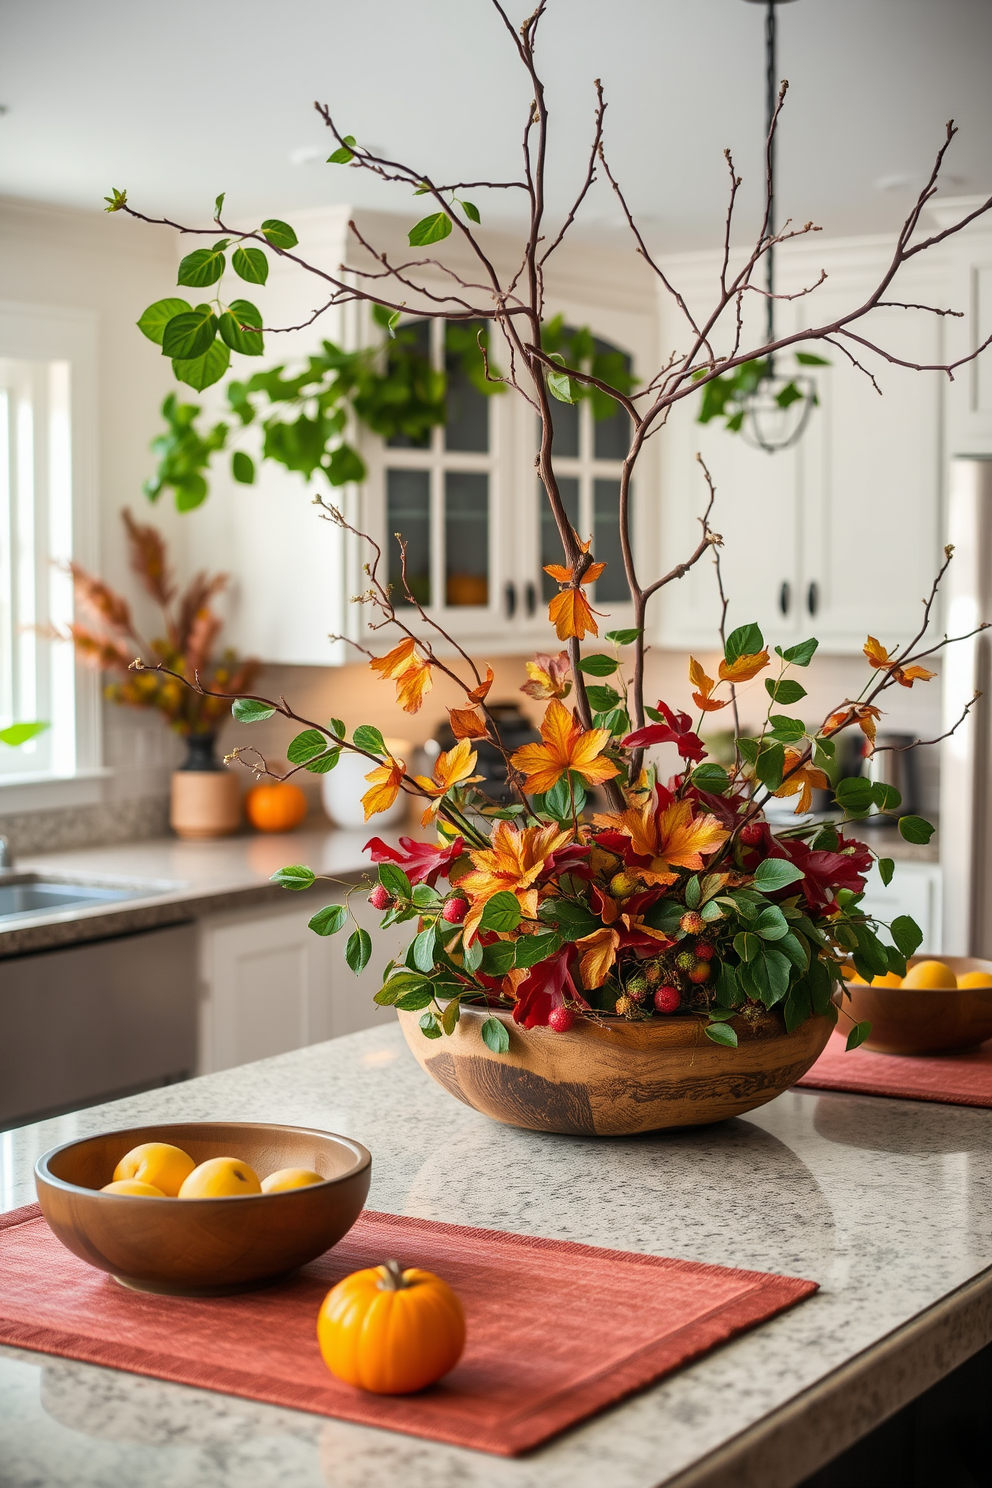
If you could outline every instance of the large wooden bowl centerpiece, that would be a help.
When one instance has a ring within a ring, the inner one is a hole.
[[[404,1035],[420,1066],[438,1083],[462,1102],[503,1123],[540,1131],[581,1135],[617,1136],[717,1122],[741,1114],[772,1100],[795,1082],[812,1066],[828,1041],[835,1024],[827,1016],[813,1016],[789,1034],[777,1012],[731,1020],[740,1040],[736,1048],[715,1044],[705,1035],[701,1018],[686,1014],[634,1023],[619,1018],[579,1019],[563,1034],[544,1027],[522,1030],[507,1012],[463,1005],[454,1034],[439,1041],[422,1037],[418,1012],[398,1012]],[[509,1033],[510,1045],[506,1054],[491,1053],[479,1035],[482,1021],[494,1014]]]

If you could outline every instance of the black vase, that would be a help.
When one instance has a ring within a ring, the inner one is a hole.
[[[213,733],[194,733],[186,737],[187,755],[183,764],[178,767],[180,771],[203,772],[214,772],[223,770],[224,766],[215,758],[214,750],[217,736]]]

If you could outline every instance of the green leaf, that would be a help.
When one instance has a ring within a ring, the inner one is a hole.
[[[480,922],[481,929],[504,933],[514,930],[522,919],[520,906],[514,894],[507,891],[502,891],[492,896],[486,903]]]
[[[248,356],[261,356],[264,349],[264,339],[261,333],[262,317],[257,308],[246,300],[239,299],[232,302],[227,310],[219,318],[218,326],[221,337],[232,350]],[[243,329],[250,326],[254,329]]]
[[[275,708],[254,699],[246,698],[238,698],[232,705],[231,714],[238,722],[247,723],[263,721],[273,716],[277,712]]]
[[[872,784],[872,802],[879,811],[893,811],[901,805],[902,801],[901,793],[893,786],[884,782],[879,781]]]
[[[898,824],[900,833],[905,840],[914,844],[923,845],[929,842],[934,832],[935,828],[923,818],[913,815],[900,817]]]
[[[729,788],[730,782],[727,772],[723,767],[711,762],[698,765],[693,771],[691,777],[692,782],[697,788],[721,795]]]
[[[687,909],[694,910],[698,908],[701,898],[701,887],[698,875],[693,875],[687,882],[685,886],[685,902]]]
[[[619,646],[623,646],[633,644],[641,633],[640,629],[634,628],[630,628],[610,631],[605,634],[605,639],[613,642]]]
[[[791,963],[788,957],[776,948],[763,947],[761,955],[752,965],[752,969],[759,973],[764,992],[763,999],[767,1007],[773,1006],[784,998],[788,991],[792,973]]]
[[[226,258],[224,252],[230,239],[222,239],[209,248],[203,248],[195,250],[181,260],[177,281],[180,285],[192,287],[205,287],[216,283],[221,277],[226,266]]]
[[[561,938],[554,934],[522,935],[515,943],[515,954],[514,965],[518,968],[530,968],[551,956],[561,947]]]
[[[804,877],[803,872],[791,862],[783,858],[766,858],[759,864],[754,876],[754,887],[764,893],[772,893],[800,880]]]
[[[887,957],[887,970],[903,979],[907,973],[906,958],[893,946],[885,947]]]
[[[611,686],[605,686],[589,685],[586,690],[590,704],[595,711],[604,713],[617,707],[620,702],[620,694]]]
[[[295,765],[303,764],[328,750],[328,739],[323,733],[316,729],[310,728],[295,736],[287,748],[286,755],[289,762]]]
[[[411,247],[425,246],[443,240],[451,233],[452,225],[450,217],[444,211],[439,211],[422,219],[409,231],[408,240]]]
[[[499,1019],[491,1015],[482,1023],[481,1034],[483,1041],[492,1052],[499,1054],[507,1053],[509,1046],[509,1035],[507,1030]]]
[[[734,949],[742,962],[747,963],[756,958],[761,952],[761,942],[757,936],[749,932],[738,932],[733,941]]]
[[[785,765],[784,746],[778,742],[770,745],[764,745],[761,749],[754,767],[756,775],[760,782],[773,792],[781,786]]]
[[[802,720],[789,717],[787,715],[773,714],[769,720],[776,737],[783,742],[790,743],[798,742],[806,733],[806,727]]]
[[[612,675],[618,670],[618,663],[616,659],[602,654],[596,654],[579,659],[578,666],[579,670],[586,674],[601,677]]]
[[[377,728],[367,725],[361,725],[354,730],[353,741],[357,748],[377,755],[387,755],[387,750],[381,734]]]
[[[574,771],[568,775],[562,776],[543,797],[543,809],[557,821],[569,821],[585,806],[586,794],[580,778],[575,776]]]
[[[751,928],[754,933],[765,940],[775,941],[780,939],[789,933],[788,923],[778,905],[768,904],[760,912],[752,924]]]
[[[344,723],[341,719],[333,718],[329,720],[328,728],[333,737],[339,740],[344,740],[346,737],[346,728]]]
[[[417,1011],[426,1007],[433,1001],[433,989],[429,983],[424,983],[417,987],[413,987],[402,993],[396,998],[395,1005],[398,1009],[405,1011]]]
[[[878,869],[883,885],[888,886],[891,882],[893,877],[895,865],[894,860],[890,858],[882,858],[878,860]]]
[[[806,696],[806,691],[798,682],[787,678],[776,681],[768,677],[765,681],[766,690],[773,701],[784,706],[790,706]]]
[[[810,955],[806,943],[791,932],[776,943],[776,948],[784,954],[801,973],[805,973],[809,967]]]
[[[354,158],[354,151],[348,147],[356,143],[355,136],[345,135],[341,146],[328,157],[326,163],[347,164]]]
[[[442,1029],[435,1014],[434,1015],[433,1011],[424,1013],[419,1022],[419,1026],[422,1034],[426,1037],[432,1039],[438,1038],[442,1036]]]
[[[473,222],[477,224],[481,223],[480,213],[475,205],[468,201],[462,201],[461,206],[466,216]]]
[[[360,974],[368,964],[372,953],[372,942],[369,933],[363,928],[358,928],[351,934],[346,945],[345,956],[348,965],[356,975]]]
[[[394,898],[408,901],[412,895],[412,887],[410,881],[405,872],[394,863],[384,862],[378,865],[377,876],[379,881]]]
[[[0,742],[10,747],[18,747],[39,735],[50,726],[47,722],[32,721],[14,723],[0,730]]]
[[[253,484],[255,477],[255,466],[250,456],[245,451],[235,451],[232,455],[231,467],[232,475],[235,481],[244,484]]]
[[[328,773],[338,765],[341,749],[332,749],[327,752],[307,762],[304,766],[308,772],[321,775]]]
[[[435,949],[437,941],[437,928],[433,924],[428,926],[417,935],[413,943],[413,962],[417,969],[425,973],[432,971],[435,963]]]
[[[316,880],[316,876],[310,868],[304,865],[289,865],[278,870],[271,876],[270,881],[290,890],[304,890],[310,888]]]
[[[910,956],[916,952],[923,940],[923,934],[916,922],[909,915],[902,915],[893,920],[890,927],[891,936],[898,950],[905,956]]]
[[[872,783],[867,777],[855,776],[841,779],[835,787],[835,795],[838,802],[846,811],[861,812],[869,810],[872,804]]]
[[[441,1026],[444,1033],[450,1037],[460,1018],[460,1002],[458,997],[453,997],[447,1004],[441,1018]]]
[[[724,1022],[708,1023],[704,1029],[705,1035],[713,1042],[726,1047],[738,1047],[738,1039],[736,1031]]]
[[[220,380],[227,371],[230,361],[230,351],[224,343],[215,340],[207,352],[199,357],[188,359],[174,359],[172,363],[174,374],[178,380],[200,391]]]
[[[161,340],[163,354],[176,359],[189,360],[200,357],[212,346],[217,332],[217,321],[209,306],[201,305],[194,309],[176,314],[165,325]]]
[[[798,351],[794,353],[797,363],[804,366],[828,366],[832,364],[826,359],[814,354],[805,352]]]
[[[863,1021],[856,1024],[849,1032],[846,1044],[847,1051],[853,1050],[865,1041],[871,1035],[872,1025],[869,1021]]]
[[[784,649],[776,645],[775,652],[788,663],[804,667],[808,666],[818,647],[818,641],[814,637]]]
[[[794,382],[790,381],[775,395],[775,402],[783,409],[787,408],[796,401],[802,400],[803,394]]]
[[[495,977],[502,977],[513,967],[516,947],[513,941],[496,941],[484,947],[482,956],[481,969],[487,975]]]
[[[274,247],[280,250],[289,250],[296,246],[299,241],[295,232],[289,225],[278,219],[266,219],[261,225],[261,232],[268,242]]]
[[[366,473],[366,466],[360,455],[346,442],[342,442],[334,448],[323,462],[321,466],[331,486],[338,486],[350,483],[359,483],[364,480]]]
[[[347,909],[343,904],[334,904],[325,907],[315,913],[308,922],[308,927],[317,934],[324,937],[337,933],[344,928],[348,918]]]
[[[214,216],[215,220],[219,219],[221,215],[226,195],[226,192],[222,192],[215,197]]]
[[[137,322],[138,327],[146,337],[158,345],[162,345],[164,331],[169,322],[180,315],[192,313],[192,306],[185,300],[178,298],[166,298],[156,302],[147,308]]]
[[[727,639],[725,649],[725,658],[729,664],[744,655],[754,655],[762,651],[764,644],[762,632],[756,623],[750,623],[734,630]]]
[[[235,273],[247,283],[265,285],[268,275],[268,262],[263,250],[255,247],[238,246],[232,256],[232,267]]]
[[[564,940],[574,941],[598,928],[601,922],[588,908],[565,899],[550,899],[540,903],[538,917],[542,922],[554,925]],[[659,906],[654,905],[645,913],[644,920],[654,928],[659,928],[650,917],[651,911]],[[679,914],[683,913],[680,906]]]

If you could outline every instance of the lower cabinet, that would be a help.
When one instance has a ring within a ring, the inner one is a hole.
[[[200,1073],[209,1073],[394,1020],[392,1008],[381,1008],[372,1001],[388,959],[399,955],[409,937],[409,925],[379,931],[377,914],[367,903],[363,893],[354,894],[350,903],[356,919],[373,934],[373,957],[365,971],[356,977],[343,958],[348,930],[323,939],[308,928],[308,919],[324,901],[307,896],[290,907],[245,911],[204,918],[200,923]]]

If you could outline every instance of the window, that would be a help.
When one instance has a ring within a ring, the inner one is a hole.
[[[0,787],[72,777],[98,764],[98,703],[96,678],[77,677],[71,644],[52,639],[53,630],[64,630],[73,615],[72,583],[64,565],[74,556],[87,563],[84,514],[91,496],[89,477],[95,342],[93,318],[87,313],[18,305],[0,305],[0,724],[43,719],[50,727],[23,747],[0,750]]]
[[[386,527],[389,577],[397,604],[402,602],[401,553],[393,534],[401,533],[406,543],[406,579],[411,592],[422,606],[481,609],[489,606],[493,453],[490,426],[492,399],[478,389],[466,374],[453,342],[465,336],[465,328],[420,320],[404,327],[416,333],[421,350],[448,373],[448,421],[419,443],[403,437],[388,441],[385,452]]]

